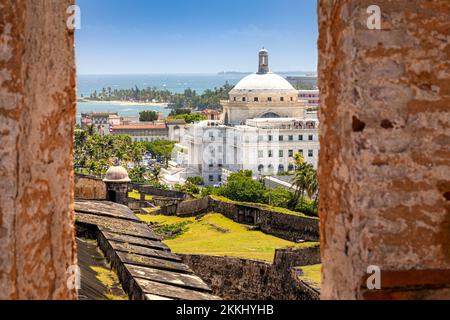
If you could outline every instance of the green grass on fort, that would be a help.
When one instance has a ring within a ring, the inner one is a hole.
[[[270,206],[272,205],[258,203],[244,202],[235,201],[222,196],[212,195],[211,197],[216,200],[218,201],[222,201],[228,203],[244,205],[248,205],[257,207],[279,213],[293,215],[299,216],[312,219],[318,220],[318,218],[316,217],[311,217],[299,212],[292,211],[288,209],[280,207]]]
[[[128,193],[128,197],[133,199],[140,200],[140,193],[138,191],[134,190]],[[145,200],[150,201],[154,198],[150,195],[146,195],[145,198]]]
[[[138,215],[142,220],[148,222],[152,222],[164,225],[174,225],[187,222],[184,232],[176,238],[164,241],[171,249],[174,253],[197,254],[203,254],[217,256],[226,256],[261,260],[272,262],[274,257],[275,250],[279,248],[290,247],[305,247],[317,245],[317,242],[301,243],[296,243],[265,234],[260,231],[249,230],[249,226],[236,223],[220,214],[214,213],[210,213],[198,220],[194,218],[183,218],[171,216],[151,215]]]
[[[303,274],[300,278],[312,283],[313,285],[318,286],[320,287],[321,281],[321,269],[322,265],[318,264],[316,265],[302,266],[301,268],[303,272]]]

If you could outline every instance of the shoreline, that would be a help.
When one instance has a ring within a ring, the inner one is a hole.
[[[119,101],[121,100],[115,101],[101,101],[85,100],[81,98],[77,98],[77,102],[81,103],[106,104],[111,104],[127,106],[150,106],[168,108],[168,103],[147,102],[124,101]]]

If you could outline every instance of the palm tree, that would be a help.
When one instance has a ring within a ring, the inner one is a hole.
[[[305,193],[311,198],[317,194],[318,189],[317,176],[316,171],[312,165],[305,162],[303,156],[300,154],[296,154],[294,157],[295,165],[296,169],[292,184],[295,188],[293,199],[291,200],[290,205],[291,209],[295,210],[300,201],[300,207],[303,207],[303,202]]]

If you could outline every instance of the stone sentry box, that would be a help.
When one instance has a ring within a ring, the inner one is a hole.
[[[106,186],[106,200],[117,203],[126,205],[128,202],[128,185],[131,181],[125,168],[121,166],[120,167],[116,161],[115,165],[109,168],[103,181],[105,182]]]

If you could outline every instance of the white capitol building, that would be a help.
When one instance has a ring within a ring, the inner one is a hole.
[[[185,169],[183,176],[203,176],[206,184],[213,185],[222,181],[230,171],[247,170],[252,170],[255,175],[275,175],[279,172],[293,170],[293,156],[297,153],[302,153],[306,161],[317,167],[319,150],[318,129],[318,119],[306,119],[306,106],[305,101],[299,99],[299,92],[286,79],[269,71],[269,58],[267,50],[263,49],[259,52],[259,65],[258,72],[250,75],[241,80],[229,93],[229,100],[221,101],[223,108],[222,120],[218,121],[203,121],[189,126],[183,140],[176,148],[176,163]]]

